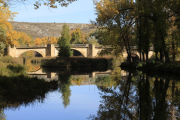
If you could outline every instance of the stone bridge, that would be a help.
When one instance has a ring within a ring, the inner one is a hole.
[[[58,50],[60,49],[58,44],[49,44],[47,45],[17,45],[13,47],[8,46],[7,50],[7,54],[10,56],[14,57],[18,57],[22,54],[28,51],[35,51],[39,53],[44,57],[54,57],[58,56]],[[78,51],[84,57],[97,57],[98,55],[102,50],[109,49],[112,47],[110,46],[106,46],[90,44],[71,44],[71,49],[75,51]],[[139,52],[137,50],[137,46],[131,46],[130,48],[132,53],[137,55],[140,56]],[[148,57],[150,58],[153,54],[153,47],[150,47],[149,53]],[[127,57],[127,52],[126,54],[125,48],[122,52],[123,57]]]
[[[18,57],[22,54],[28,51],[35,51],[39,53],[44,57],[54,57],[58,56],[59,45],[57,44],[50,44],[46,45],[17,45],[13,47],[8,46],[7,50],[7,54],[10,56],[14,57]],[[101,50],[111,48],[110,46],[106,46],[90,44],[72,44],[71,47],[71,49],[76,51],[80,52],[83,57],[94,57],[98,56],[98,54]]]
[[[136,55],[139,57],[140,57],[140,53],[138,51],[138,47],[136,46],[130,46],[131,51],[131,55],[135,54]],[[154,51],[154,48],[152,47],[149,48],[148,58],[149,58],[153,55]],[[125,48],[124,48],[122,52],[123,57],[127,57],[128,56],[126,51]]]

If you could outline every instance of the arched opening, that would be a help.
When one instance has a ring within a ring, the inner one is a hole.
[[[31,51],[27,51],[21,54],[19,57],[27,58],[38,57],[43,57],[40,53],[36,51],[30,50]]]
[[[72,49],[73,53],[73,56],[80,57],[84,57],[84,55],[80,52],[74,49]]]
[[[131,56],[132,62],[135,62],[140,60],[138,55],[134,53],[132,53]]]

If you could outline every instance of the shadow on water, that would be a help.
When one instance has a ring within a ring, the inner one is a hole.
[[[47,93],[51,91],[54,91],[58,89],[58,86],[57,81],[45,82],[44,80],[40,80],[36,78],[30,78],[22,76],[16,77],[10,77],[0,76],[0,120],[4,118],[5,115],[3,113],[4,109],[16,109],[20,107],[21,106],[28,106],[37,102],[43,102]]]
[[[100,120],[127,120],[131,119],[136,120],[134,119],[148,120],[150,119],[159,120],[180,119],[180,79],[176,79],[164,78],[148,76],[148,75],[136,72],[133,73],[129,71],[128,76],[122,76],[118,78],[119,80],[117,84],[117,80],[113,81],[116,77],[111,78],[111,80],[107,80],[103,79],[103,80],[108,81],[112,81],[116,82],[116,85],[110,86],[112,87],[102,86],[102,84],[97,84],[98,89],[101,91],[100,94],[102,100],[96,115],[91,115],[87,118],[89,119]]]

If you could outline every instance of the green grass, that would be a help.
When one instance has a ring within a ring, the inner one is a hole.
[[[3,108],[17,108],[21,105],[25,105],[26,106],[37,101],[42,102],[44,99],[47,92],[57,90],[58,86],[58,85],[57,81],[46,82],[45,80],[36,78],[30,78],[27,76],[25,66],[22,65],[20,61],[21,61],[21,57],[20,59],[16,59],[7,56],[5,57],[0,58],[0,102],[0,106]]]

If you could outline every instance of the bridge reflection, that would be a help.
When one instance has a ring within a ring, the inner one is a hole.
[[[27,72],[27,75],[28,73],[30,77],[38,77],[40,79],[45,79],[46,81],[57,80],[58,80],[58,75],[61,74],[57,72],[43,71],[42,67],[41,69],[38,70],[34,72]],[[107,76],[110,75],[111,71],[112,70],[106,70],[108,71],[98,72],[84,73],[80,74],[82,73],[75,73],[71,74],[72,78],[77,78],[81,77],[82,79],[82,77],[95,78],[103,76]]]
[[[111,74],[111,70],[106,70],[108,71],[96,71],[92,72],[80,73],[76,73],[76,72],[71,74],[72,79],[76,79],[80,78],[83,79],[81,78],[86,78],[86,80],[83,80],[81,84],[81,85],[85,85],[94,84],[96,79],[96,78],[101,77],[110,76]],[[58,78],[61,73],[62,75],[62,72],[58,71],[53,71],[53,72],[49,70],[50,71],[43,70],[43,68],[40,68],[40,69],[34,72],[27,72],[28,75],[29,73],[29,77],[37,77],[39,79],[44,79],[49,82],[53,80],[59,81],[57,80],[60,78]],[[121,76],[126,76],[128,75],[125,71],[121,70]]]

